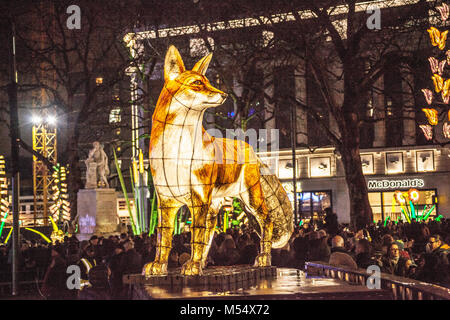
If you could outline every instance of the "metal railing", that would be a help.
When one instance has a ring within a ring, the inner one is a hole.
[[[393,300],[450,300],[450,289],[433,284],[427,283],[412,279],[392,275],[384,273],[380,273],[381,289],[392,290]],[[320,262],[306,262],[305,267],[308,274],[337,279],[355,284],[366,285],[368,279],[372,274],[367,273],[365,269],[350,270]]]

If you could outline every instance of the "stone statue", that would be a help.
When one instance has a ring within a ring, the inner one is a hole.
[[[108,163],[108,158],[106,154],[103,149],[103,146],[97,141],[93,142],[94,148],[90,150],[88,158],[84,161],[87,167],[86,176],[86,181],[85,188],[89,189],[101,187],[102,188],[109,188],[107,177],[110,173]]]

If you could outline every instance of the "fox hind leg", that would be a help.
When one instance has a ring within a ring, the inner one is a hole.
[[[255,258],[255,266],[263,267],[271,265],[271,257],[272,239],[273,223],[270,219],[269,213],[265,203],[260,183],[258,182],[252,186],[245,192],[241,194],[241,198],[245,205],[250,208],[252,212],[259,224],[261,229],[260,246],[260,251],[259,255]]]
[[[202,258],[202,268],[206,268],[206,262],[213,238],[215,232],[215,228],[217,223],[217,217],[219,210],[212,203],[209,209],[206,222],[205,239],[206,247],[203,253]]]

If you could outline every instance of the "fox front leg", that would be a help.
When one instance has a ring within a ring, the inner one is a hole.
[[[209,204],[201,204],[201,205],[190,207],[190,210],[193,218],[191,226],[191,257],[182,267],[181,273],[188,276],[195,275],[202,275],[202,260],[204,253],[207,248],[206,237],[206,221],[208,210]]]
[[[145,265],[143,269],[143,274],[147,277],[151,275],[160,275],[167,274],[168,259],[170,251],[172,247],[172,237],[174,229],[174,218],[180,206],[179,204],[172,200],[160,200],[160,205],[158,209],[159,222],[157,228],[157,239],[155,260],[152,262]]]

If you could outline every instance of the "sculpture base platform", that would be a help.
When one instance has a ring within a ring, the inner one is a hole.
[[[130,275],[124,276],[124,282],[128,287],[129,298],[136,300],[199,299],[254,299],[271,300],[275,299],[298,300],[321,300],[342,299],[363,300],[392,299],[391,293],[386,290],[369,289],[365,286],[353,285],[340,280],[323,278],[309,278],[302,270],[272,267],[258,268],[247,266],[234,266],[230,267],[215,267],[205,268],[203,276],[180,276],[180,269],[169,270],[169,274],[165,276],[153,276],[146,278],[141,275]]]
[[[94,234],[99,235],[107,236],[118,231],[119,225],[119,218],[117,212],[117,198],[115,189],[108,189],[80,189],[77,195],[77,212],[79,219],[79,232],[78,237],[84,239]]]

